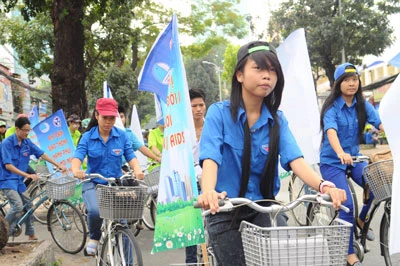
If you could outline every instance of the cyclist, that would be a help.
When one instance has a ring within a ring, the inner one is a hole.
[[[71,114],[67,119],[69,131],[73,141],[73,142],[76,147],[78,143],[81,135],[79,128],[81,124],[81,120],[77,114]]]
[[[150,131],[148,137],[148,148],[157,156],[161,158],[162,156],[162,152],[164,140],[164,131],[165,127],[163,123],[164,122],[159,122],[156,128]],[[157,164],[149,167],[149,172],[150,172],[155,168],[159,166],[159,164]]]
[[[347,167],[351,166],[352,178],[359,186],[364,186],[365,180],[361,173],[367,162],[353,164],[352,156],[359,156],[359,144],[362,143],[364,128],[367,122],[382,130],[383,128],[377,112],[370,103],[364,100],[362,92],[361,82],[357,68],[352,63],[345,63],[338,66],[334,73],[334,84],[330,94],[323,105],[321,113],[321,127],[324,131],[320,156],[320,170],[323,178],[332,182],[339,188],[344,189],[347,195],[347,200],[344,204],[350,209],[350,213],[340,212],[340,217],[348,222],[353,223],[354,219],[353,210],[353,203],[346,176],[346,171]],[[353,229],[351,232],[348,255],[348,265],[361,265],[353,249]],[[365,218],[374,196],[370,192],[369,199],[362,209],[358,219],[358,227],[363,227]],[[373,236],[372,231],[368,231],[368,239],[373,241]]]
[[[129,165],[138,179],[143,179],[144,175],[137,159],[134,154],[131,143],[124,131],[114,126],[118,112],[117,102],[113,99],[107,98],[99,98],[96,103],[95,111],[86,131],[82,136],[78,144],[72,163],[72,169],[74,176],[81,179],[85,179],[85,171],[80,169],[83,160],[87,155],[87,168],[86,173],[98,173],[107,177],[119,177],[123,174],[121,169],[122,161],[122,156],[124,156]],[[99,216],[99,212],[95,189],[97,184],[106,184],[100,179],[94,179],[92,182],[84,183],[82,189],[82,194],[85,206],[88,212],[88,224],[90,240],[85,249],[87,255],[95,255],[97,245],[101,235],[101,228],[102,220]]]
[[[242,46],[239,50],[237,56],[237,62],[232,80],[232,86],[230,100],[215,103],[209,107],[202,132],[200,146],[200,162],[203,168],[201,183],[202,193],[198,199],[201,206],[206,209],[210,208],[212,215],[208,216],[206,222],[210,240],[218,265],[245,265],[242,241],[238,228],[241,221],[245,220],[260,226],[271,226],[268,214],[259,213],[247,207],[240,207],[237,212],[219,213],[218,198],[233,197],[244,197],[252,200],[273,199],[279,190],[278,164],[277,159],[279,154],[282,167],[287,170],[292,170],[306,183],[317,190],[331,195],[335,208],[339,207],[346,198],[345,191],[335,188],[334,184],[321,179],[306,162],[289,128],[287,120],[282,112],[278,111],[284,85],[284,79],[280,63],[274,47],[267,42],[255,41]],[[286,225],[286,219],[281,214],[277,219],[278,225]]]
[[[9,235],[12,236],[17,222],[24,212],[23,205],[29,201],[30,199],[26,191],[26,187],[23,181],[24,178],[35,180],[39,177],[35,174],[30,174],[26,173],[28,166],[30,155],[35,155],[38,159],[40,157],[49,162],[58,168],[64,171],[66,170],[65,166],[59,164],[46,154],[29,139],[28,135],[31,130],[29,118],[25,117],[20,117],[15,122],[15,134],[12,135],[4,140],[1,144],[1,165],[0,186],[10,203],[10,209],[6,216],[6,219],[9,224]],[[29,240],[38,240],[34,233],[33,220],[33,215],[26,222],[25,234],[27,235]]]

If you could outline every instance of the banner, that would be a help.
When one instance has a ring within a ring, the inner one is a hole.
[[[320,127],[320,114],[318,106],[316,92],[313,79],[311,66],[308,53],[304,29],[302,28],[291,33],[277,49],[278,57],[282,66],[285,82],[280,108],[284,113],[287,118],[291,130],[302,152],[307,163],[311,165],[319,163],[319,150],[322,137]]]
[[[28,115],[29,120],[31,124],[31,128],[35,127],[39,122],[39,116],[38,109],[37,105],[34,105]]]
[[[143,143],[144,143],[143,136],[140,124],[140,122],[137,110],[135,105],[133,105],[132,110],[131,119],[131,123],[130,128],[137,138]],[[138,160],[139,160],[139,163],[141,166],[143,170],[147,165],[148,160],[146,156],[139,151],[136,151],[135,154]]]
[[[397,134],[400,132],[400,126],[398,118],[400,115],[400,106],[397,101],[400,97],[400,76],[398,76],[382,99],[380,103],[379,113],[392,154],[394,166],[392,189],[393,192],[400,190],[400,139]],[[392,193],[391,208],[391,213],[389,245],[389,250],[390,254],[400,253],[400,194]]]
[[[177,19],[175,14],[170,23],[157,39],[141,72],[140,89],[156,93],[166,104],[166,112],[164,116],[165,128],[160,175],[156,221],[152,253],[195,245],[205,242],[203,222],[200,209],[193,209],[193,202],[197,199],[198,195],[192,150],[192,144],[195,140],[195,135],[185,71],[182,59],[178,38]],[[159,86],[159,81],[165,82],[165,86]]]
[[[103,97],[105,98],[109,98],[114,99],[111,92],[110,87],[108,85],[107,81],[104,81],[103,86]],[[116,119],[115,126],[121,129],[125,130],[125,126],[124,126],[118,112],[118,117]]]
[[[70,175],[72,176],[71,166],[71,162],[75,151],[75,149],[71,135],[70,135],[68,127],[63,111],[61,109],[56,112],[36,125],[33,130],[36,135],[34,141],[39,143],[41,148],[45,153],[51,157],[58,163],[64,165],[67,169]],[[47,163],[49,171],[53,172],[51,164]]]

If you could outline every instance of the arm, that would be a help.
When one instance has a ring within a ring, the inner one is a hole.
[[[49,156],[47,154],[43,153],[41,157],[42,158],[52,164],[59,169],[61,169],[63,173],[66,171],[66,167],[62,165],[61,165],[56,162]]]
[[[143,146],[139,148],[139,151],[143,154],[149,158],[153,159],[153,160],[158,162],[161,163],[161,155],[160,157],[155,155],[154,153],[150,151],[147,147],[143,145]]]
[[[138,158],[134,158],[128,162],[129,165],[131,169],[133,169],[135,175],[137,179],[143,180],[144,179],[144,175],[142,171],[138,160],[136,159]]]
[[[71,164],[72,171],[74,176],[80,179],[84,179],[85,177],[85,173],[82,169],[81,171],[81,166],[82,162],[77,158],[73,158]]]
[[[331,197],[334,208],[338,209],[342,203],[346,201],[346,193],[344,190],[335,188],[328,186],[323,186],[321,191],[320,191],[320,187],[322,180],[317,174],[306,162],[303,158],[299,158],[289,163],[294,173],[302,179],[305,183],[313,188],[317,191],[329,194]]]
[[[335,129],[328,129],[327,132],[327,137],[330,144],[333,149],[337,155],[340,160],[342,164],[345,164],[350,165],[354,163],[350,154],[344,152],[341,145]]]
[[[35,174],[29,174],[25,172],[20,170],[12,164],[5,164],[5,168],[9,171],[21,176],[23,176],[25,178],[29,178],[33,180],[37,180],[38,178],[39,177]]]

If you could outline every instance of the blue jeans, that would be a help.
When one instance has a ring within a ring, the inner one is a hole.
[[[24,204],[28,202],[30,199],[28,195],[27,191],[20,193],[14,190],[10,189],[3,189],[5,195],[9,201],[10,209],[5,218],[9,225],[9,234],[11,237],[14,233],[14,230],[16,226],[19,219],[23,216],[24,212]],[[26,219],[25,222],[26,227],[25,228],[25,235],[30,236],[34,235],[33,217],[32,215]],[[31,202],[27,207],[27,209],[33,206]]]
[[[325,164],[321,164],[320,169],[321,175],[325,180],[333,182],[337,187],[346,191],[347,200],[343,205],[349,208],[351,212],[347,213],[341,210],[338,217],[354,225],[354,213],[353,202],[350,189],[349,188],[345,170]],[[352,179],[361,187],[366,184],[366,180],[362,175],[362,169],[367,165],[366,161],[365,163],[356,163],[354,167],[351,168],[352,175]],[[364,221],[366,217],[368,211],[371,205],[374,196],[370,190],[369,199],[363,207],[358,217],[360,220]],[[348,254],[354,254],[353,241],[353,236],[354,230],[352,226],[349,244]]]
[[[248,207],[244,206],[237,209],[231,212],[219,213],[207,216],[206,219],[207,228],[209,236],[210,243],[213,249],[217,262],[219,266],[241,265],[245,265],[245,260],[241,235],[239,228],[241,221],[247,221],[262,227],[270,227],[271,225],[269,215],[270,214],[260,213]],[[279,214],[277,218],[277,226],[287,226],[287,216],[283,214]]]
[[[101,227],[103,220],[99,215],[99,210],[95,187],[96,185],[92,182],[88,182],[90,183],[84,183],[82,186],[82,195],[86,209],[87,209],[87,215],[89,234],[90,239],[97,240],[99,240],[101,236]]]

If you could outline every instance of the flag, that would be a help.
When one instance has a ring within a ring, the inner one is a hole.
[[[131,123],[130,128],[138,139],[143,143],[144,143],[143,136],[140,124],[140,122],[137,110],[135,105],[133,105],[132,110],[131,119]],[[143,170],[147,165],[148,160],[146,156],[141,153],[140,151],[136,151],[135,154],[137,158],[139,161],[139,163],[142,167]]]
[[[398,119],[400,115],[400,106],[397,101],[400,97],[400,76],[398,76],[380,102],[379,113],[392,154],[394,165],[392,183],[392,191],[395,192],[400,190],[400,139],[398,136],[398,132],[400,132],[400,127]],[[389,244],[389,250],[390,254],[400,253],[400,194],[392,193],[391,208],[391,214]]]
[[[289,123],[289,126],[298,144],[304,155],[305,160],[311,165],[319,163],[319,151],[321,139],[320,122],[320,114],[318,106],[315,87],[311,70],[312,70],[308,53],[304,29],[302,28],[291,33],[277,49],[278,57],[282,67],[283,73],[285,77],[285,83],[280,108],[284,113]]]
[[[159,36],[149,54],[141,73],[139,89],[156,93],[162,102],[166,103],[165,113],[163,115],[165,128],[164,133],[164,143],[162,152],[156,221],[152,253],[204,243],[204,228],[200,210],[192,207],[198,195],[192,150],[192,144],[196,140],[185,70],[179,45],[176,15],[173,15],[171,22]]]
[[[39,117],[37,105],[34,105],[28,115],[29,120],[31,124],[31,128],[34,128],[39,122]]]
[[[103,97],[105,98],[109,98],[114,99],[111,92],[110,87],[108,85],[107,81],[104,81],[103,86]],[[120,117],[119,113],[118,112],[118,117],[116,119],[115,126],[121,129],[125,130],[125,128]]]

